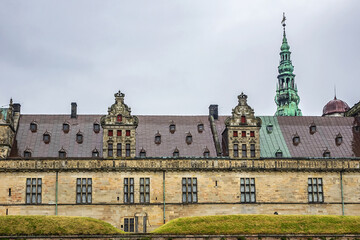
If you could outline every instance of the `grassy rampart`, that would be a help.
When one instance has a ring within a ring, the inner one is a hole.
[[[223,215],[219,216],[189,217],[175,219],[160,227],[153,231],[154,234],[202,234],[206,235],[225,234],[360,234],[360,217],[354,216],[334,216],[304,215]]]
[[[124,232],[103,221],[91,218],[83,217],[48,216],[0,216],[0,236],[8,236],[21,235],[25,236],[36,235],[88,235],[111,234],[120,234]]]

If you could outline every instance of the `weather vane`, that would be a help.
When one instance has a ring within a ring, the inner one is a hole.
[[[283,12],[283,18],[281,23],[284,28],[285,28],[286,25],[285,22],[286,21],[285,12]]]

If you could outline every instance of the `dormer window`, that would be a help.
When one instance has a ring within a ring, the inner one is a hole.
[[[336,136],[335,141],[335,142],[337,146],[341,145],[343,141],[342,136],[340,133]]]
[[[246,116],[241,116],[241,124],[246,124]]]
[[[95,158],[99,157],[99,153],[97,149],[95,148],[92,152],[92,157]]]
[[[100,131],[100,124],[98,123],[94,123],[93,126],[93,130],[95,133],[99,133]]]
[[[331,156],[330,152],[327,148],[323,153],[323,157],[328,158],[332,157]]]
[[[117,115],[117,122],[122,122],[122,115],[120,114],[121,115]]]
[[[31,158],[32,153],[31,152],[30,150],[26,149],[24,152],[24,158]]]
[[[173,152],[173,157],[179,157],[179,151],[176,147],[175,150]]]
[[[309,128],[310,135],[311,134],[313,134],[317,131],[315,123],[312,123]]]
[[[35,122],[31,122],[33,123],[30,123],[30,131],[32,132],[36,132],[37,130],[37,124]]]
[[[272,133],[273,129],[273,125],[272,124],[268,124],[266,127],[266,129],[268,133]]]
[[[43,135],[43,140],[45,144],[49,144],[50,142],[50,134],[46,131]]]
[[[66,154],[67,155],[65,150],[62,148],[59,152],[59,158],[66,158]]]
[[[159,132],[157,132],[157,134],[155,136],[155,144],[160,144],[161,142],[161,136]]]
[[[172,122],[169,126],[169,130],[171,134],[172,133],[173,134],[176,130],[176,125],[173,123]]]
[[[204,124],[200,123],[198,125],[198,132],[201,133],[204,131]]]
[[[293,137],[293,145],[297,146],[300,142],[300,138],[297,134],[297,132]]]
[[[205,158],[209,158],[210,156],[210,152],[208,148],[206,147],[204,150],[203,155]]]
[[[357,125],[353,127],[354,131],[356,132],[360,132],[360,126]]]
[[[64,133],[68,133],[70,129],[70,125],[67,123],[63,123],[63,125],[62,129]]]
[[[238,137],[238,131],[233,131],[233,137]]]
[[[192,136],[190,132],[189,132],[186,137],[186,142],[188,145],[192,143]]]
[[[146,151],[142,148],[139,155],[140,155],[141,158],[145,158],[146,156]]]
[[[83,134],[79,131],[76,135],[76,142],[80,144],[83,142]]]
[[[280,158],[284,157],[283,156],[283,153],[280,149],[276,151],[278,152],[275,153],[275,157]]]

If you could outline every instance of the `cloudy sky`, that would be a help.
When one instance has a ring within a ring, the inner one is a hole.
[[[220,114],[228,115],[237,103],[237,97],[242,91],[248,95],[248,102],[254,108],[256,115],[273,115],[277,109],[274,100],[282,32],[281,20],[283,11],[287,16],[287,32],[300,98],[300,107],[304,115],[321,115],[323,106],[334,97],[334,84],[337,90],[337,97],[352,106],[360,100],[359,90],[360,86],[360,0],[316,0],[291,1],[187,0],[100,1],[0,0],[0,71],[1,87],[0,102],[1,106],[8,104],[10,98],[22,104],[22,113],[70,113],[70,102],[75,101],[78,105],[78,113],[104,114],[114,101],[114,93],[120,90],[126,94],[125,102],[132,108],[133,114],[144,115],[156,114],[167,115],[207,115],[209,104],[218,104]]]

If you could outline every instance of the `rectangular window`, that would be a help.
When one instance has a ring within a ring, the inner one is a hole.
[[[255,179],[253,178],[240,178],[240,185],[241,199],[241,203],[254,203],[256,202],[255,187]]]
[[[134,232],[134,218],[124,218],[124,232]]]
[[[250,131],[250,137],[255,137],[255,132],[254,131]]]
[[[122,136],[122,131],[121,130],[117,130],[117,136]]]
[[[126,157],[130,157],[130,144],[126,144]]]
[[[112,157],[113,155],[113,144],[108,144],[108,157]]]
[[[113,136],[113,130],[108,130],[108,136]]]
[[[117,146],[117,157],[121,157],[122,155],[122,147],[121,143],[118,143]]]
[[[91,204],[92,202],[92,178],[77,178],[76,187],[76,203],[79,204]]]
[[[182,178],[182,202],[185,203],[194,203],[198,202],[197,195],[197,178]]]
[[[242,131],[242,137],[246,137],[246,131]]]
[[[124,178],[124,203],[134,203],[134,178]]]
[[[238,137],[238,131],[233,131],[233,137]]]
[[[324,202],[323,191],[323,185],[322,178],[308,178],[308,199],[309,203],[320,203]]]
[[[242,144],[242,157],[247,157],[247,153],[246,144]]]
[[[150,178],[140,178],[140,203],[150,203]]]
[[[126,130],[126,136],[130,136],[130,130]]]
[[[241,116],[241,123],[244,124],[246,123],[246,117],[245,116]]]
[[[251,144],[250,147],[250,155],[251,157],[255,157],[255,144]]]
[[[27,178],[26,181],[26,204],[41,204],[42,202],[42,179],[40,178]],[[9,193],[10,194],[11,194],[10,190]]]
[[[238,157],[238,144],[234,144],[233,146],[233,150],[234,152],[233,153],[234,157]]]

